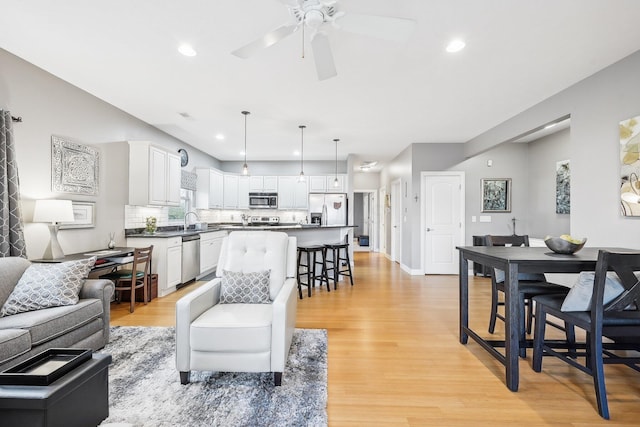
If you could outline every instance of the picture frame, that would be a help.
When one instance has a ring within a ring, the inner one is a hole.
[[[511,178],[485,178],[481,180],[482,207],[481,212],[511,212]]]
[[[72,207],[74,215],[74,222],[64,222],[60,223],[60,229],[94,228],[96,223],[95,202],[88,202],[72,201]]]
[[[51,140],[51,186],[53,192],[94,196],[98,196],[99,184],[99,162],[100,164],[99,151],[95,148],[74,142],[59,136],[52,135]]]

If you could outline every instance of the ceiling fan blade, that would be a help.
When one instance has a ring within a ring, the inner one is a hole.
[[[415,21],[410,19],[381,16],[345,13],[343,16],[337,19],[336,23],[340,28],[352,33],[398,42],[404,42],[408,40],[415,26]]]
[[[333,77],[337,75],[330,44],[327,35],[323,33],[316,33],[311,43],[318,77],[319,80],[325,80]]]
[[[260,38],[230,53],[241,58],[246,59],[263,49],[271,46],[292,33],[298,28],[298,25],[284,25],[266,34]]]

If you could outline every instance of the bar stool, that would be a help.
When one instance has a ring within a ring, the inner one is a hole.
[[[339,243],[335,244],[326,244],[325,247],[326,251],[332,253],[330,259],[326,259],[327,268],[333,270],[334,289],[337,289],[337,285],[340,275],[349,277],[351,286],[353,286],[353,278],[349,255],[349,243]],[[342,266],[343,262],[347,266]]]
[[[297,275],[298,287],[300,300],[302,297],[302,286],[307,286],[308,290],[308,296],[311,297],[311,287],[315,286],[316,280],[320,280],[320,286],[324,282],[327,287],[327,291],[330,291],[329,278],[328,278],[326,262],[326,249],[324,245],[308,245],[306,246],[298,246]],[[301,268],[306,268],[306,271],[302,273],[300,272]],[[320,265],[320,272],[315,268]],[[306,278],[306,282],[301,281],[303,277]],[[318,255],[322,258],[320,261]]]

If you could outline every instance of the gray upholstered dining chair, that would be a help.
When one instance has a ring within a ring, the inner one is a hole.
[[[554,356],[592,376],[596,395],[598,411],[603,418],[610,419],[606,391],[603,364],[624,364],[640,372],[640,283],[635,272],[640,271],[640,252],[630,253],[616,253],[600,250],[598,256],[595,273],[589,272],[582,272],[571,293],[565,297],[561,295],[542,295],[534,297],[536,305],[536,324],[534,333],[533,370],[541,373],[543,356]],[[566,343],[545,339],[545,319],[549,314],[586,331],[586,341],[579,346],[575,343]],[[573,301],[574,295],[578,299],[584,301]],[[583,351],[574,351],[577,346]],[[591,287],[590,293],[586,285]],[[606,342],[603,337],[609,338]],[[584,361],[580,363],[582,356]]]

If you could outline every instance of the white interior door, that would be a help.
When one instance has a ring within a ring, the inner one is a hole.
[[[457,274],[459,267],[459,259],[456,247],[464,244],[464,172],[436,173],[423,172],[423,204],[422,208],[424,221],[423,234],[423,242],[424,270],[425,274]]]
[[[391,260],[399,263],[401,259],[402,237],[402,222],[401,215],[402,217],[401,194],[401,182],[399,179],[393,182],[392,181],[391,194]]]

